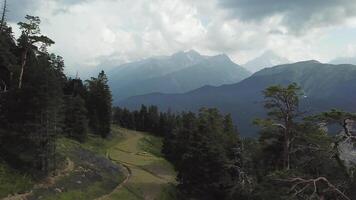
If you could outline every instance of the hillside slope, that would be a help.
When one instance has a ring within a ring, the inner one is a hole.
[[[32,180],[33,186],[25,191],[19,191],[21,192],[4,199],[6,200],[24,199],[33,200],[42,199],[47,200],[54,199],[65,200],[72,199],[81,200],[94,199],[110,192],[113,190],[125,179],[127,172],[123,166],[113,162],[106,158],[106,149],[120,141],[122,138],[117,128],[114,127],[112,140],[103,139],[95,135],[90,135],[88,139],[84,144],[67,138],[62,137],[57,140],[57,166],[58,168],[56,173],[44,179],[38,180]]]
[[[174,199],[175,195],[174,187],[176,174],[171,165],[160,154],[162,142],[160,138],[155,137],[148,134],[114,127],[113,134],[109,139],[105,139],[92,135],[89,138],[84,144],[65,138],[58,139],[58,147],[59,157],[63,160],[62,165],[54,176],[49,177],[39,182],[31,179],[30,177],[18,174],[9,167],[5,168],[4,164],[0,162],[0,198],[7,197],[3,200],[17,200],[21,199],[34,200],[40,199],[49,200],[90,200],[137,199],[152,199],[163,200]]]
[[[255,118],[264,116],[265,112],[262,105],[263,98],[262,94],[262,90],[269,86],[278,84],[285,85],[295,82],[303,88],[304,96],[301,101],[302,109],[311,113],[317,112],[333,108],[345,109],[351,111],[356,111],[356,93],[354,92],[356,87],[356,66],[352,65],[339,65],[323,64],[316,61],[306,61],[292,64],[282,65],[271,68],[265,69],[236,84],[226,85],[218,87],[205,87],[183,94],[153,94],[133,97],[120,102],[119,106],[130,108],[138,108],[141,104],[152,105],[157,105],[162,109],[170,109],[178,111],[183,110],[191,110],[195,111],[201,107],[216,107],[227,113],[232,113],[235,123],[239,128],[242,135],[249,136],[256,134],[256,129],[251,123]]]
[[[109,158],[117,163],[125,165],[130,172],[129,180],[121,187],[115,190],[108,195],[99,199],[102,200],[120,199],[131,200],[139,200],[143,199],[148,200],[169,200],[174,199],[174,187],[176,175],[171,164],[166,161],[160,153],[162,144],[161,139],[141,132],[138,132],[125,129],[120,129],[120,132],[123,134],[124,140],[109,149],[108,154]]]

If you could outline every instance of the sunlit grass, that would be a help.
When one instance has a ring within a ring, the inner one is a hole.
[[[168,199],[174,199],[175,192],[175,186],[174,188],[176,174],[171,164],[164,159],[161,153],[162,143],[162,139],[145,133],[133,131],[125,129],[120,129],[124,136],[124,140],[111,148],[110,147],[109,154],[111,159],[119,163],[122,163],[128,166],[132,170],[132,175],[124,187],[112,194],[108,199],[130,199],[134,200],[139,199],[159,199],[163,200]]]

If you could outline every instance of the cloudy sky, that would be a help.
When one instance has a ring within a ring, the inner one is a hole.
[[[51,51],[64,56],[69,73],[89,71],[97,66],[113,66],[122,63],[157,55],[168,55],[178,51],[193,49],[207,55],[226,53],[238,64],[242,64],[268,50],[272,50],[279,55],[293,61],[315,59],[325,62],[337,57],[343,57],[356,56],[356,0],[350,0],[8,0],[8,20],[14,25],[27,14],[40,16],[42,20],[41,31],[56,41],[56,45],[52,47]]]

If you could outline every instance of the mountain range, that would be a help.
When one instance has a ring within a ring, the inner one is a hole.
[[[353,88],[356,88],[356,66],[345,64],[339,65],[325,64],[312,60],[290,64],[280,65],[270,68],[264,69],[254,74],[250,77],[240,82],[234,84],[224,85],[216,87],[212,86],[205,86],[189,92],[181,94],[168,94],[156,93],[132,97],[119,102],[118,105],[132,109],[138,108],[141,104],[152,105],[156,105],[163,109],[170,109],[174,111],[178,111],[187,110],[196,111],[201,107],[216,107],[226,113],[231,113],[236,124],[242,135],[247,136],[252,136],[256,134],[256,127],[252,126],[252,121],[256,118],[265,116],[265,111],[263,107],[263,98],[262,91],[267,87],[273,85],[287,85],[294,82],[300,85],[304,94],[301,98],[301,110],[305,111],[310,114],[334,108],[344,109],[350,111],[356,111],[356,93]]]
[[[152,57],[141,61],[124,64],[109,73],[110,79],[109,83],[112,89],[113,96],[116,102],[128,97],[156,92],[171,93],[184,93],[201,87],[206,85],[217,86],[234,83],[238,82],[252,75],[249,71],[231,61],[227,55],[223,54],[215,56],[204,56],[193,50],[185,52],[179,52],[169,56]]]

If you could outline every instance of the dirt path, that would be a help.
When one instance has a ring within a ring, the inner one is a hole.
[[[109,197],[120,190],[130,179],[132,175],[131,169],[126,165],[122,164],[122,165],[126,170],[126,176],[125,180],[116,187],[111,193],[98,198],[95,200],[102,200],[109,199]]]
[[[147,200],[160,199],[164,199],[166,189],[172,185],[175,181],[175,173],[171,165],[167,161],[162,158],[149,153],[150,152],[144,152],[140,146],[140,141],[148,136],[144,133],[123,129],[121,130],[126,139],[113,147],[108,152],[108,157],[113,161],[124,165],[128,171],[128,176],[123,183],[118,186],[113,192],[98,199],[99,200],[121,199],[130,200],[142,199]]]

